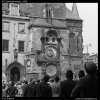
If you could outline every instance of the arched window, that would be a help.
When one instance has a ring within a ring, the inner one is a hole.
[[[69,49],[72,54],[76,52],[76,43],[75,34],[74,33],[70,33],[69,36]]]
[[[77,50],[78,52],[82,50],[82,48],[83,38],[81,34],[79,33],[77,37]]]

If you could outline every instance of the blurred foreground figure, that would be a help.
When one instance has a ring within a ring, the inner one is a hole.
[[[21,88],[22,84],[21,81],[18,81],[16,84],[16,86],[18,90],[18,95],[17,93],[16,97],[22,97],[22,86]]]
[[[73,72],[71,70],[67,70],[66,75],[67,80],[62,81],[60,84],[60,97],[70,97],[70,95],[72,91],[72,90],[75,86],[75,83],[77,82],[73,81]]]
[[[2,83],[2,97],[6,97],[7,96],[6,93],[6,88],[7,90],[6,85],[7,84]]]
[[[6,92],[9,98],[10,97],[15,97],[16,94],[17,96],[18,91],[17,87],[14,86],[14,82],[11,82],[11,86],[9,86],[7,90],[6,91]]]
[[[60,84],[59,79],[60,81],[59,76],[55,76],[54,78],[54,82],[50,84],[52,91],[52,97],[59,97],[60,88]]]
[[[23,85],[21,86],[22,90],[22,95],[23,97],[27,97],[27,92],[26,91],[28,83],[26,80],[25,80]]]
[[[43,82],[40,82],[36,84],[35,89],[35,96],[38,97],[52,97],[52,93],[50,85],[47,83],[49,80],[49,76],[47,75],[45,76],[44,77]]]
[[[83,70],[80,70],[78,74],[79,79],[85,76],[85,74]]]
[[[79,80],[77,84],[73,90],[71,96],[74,97],[80,97],[85,98],[83,97],[88,98],[94,98],[98,97],[98,81],[96,77],[97,67],[95,63],[91,62],[87,62],[84,66],[85,68],[85,72],[86,70],[87,75]]]
[[[26,97],[35,97],[34,90],[35,92],[35,82],[36,80],[35,79],[31,79],[29,84],[27,85],[26,92]]]

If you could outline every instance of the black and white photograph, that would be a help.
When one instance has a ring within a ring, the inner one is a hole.
[[[32,97],[38,98],[39,97],[50,97],[55,98],[53,97],[66,98],[95,98],[92,100],[97,100],[98,96],[98,38],[98,3],[58,3],[53,2],[51,3],[32,3],[25,2],[27,3],[21,2],[2,2],[2,98]],[[89,99],[84,99],[87,100]]]

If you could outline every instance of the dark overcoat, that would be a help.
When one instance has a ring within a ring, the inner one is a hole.
[[[45,82],[39,82],[41,83],[37,83],[37,85],[35,87],[35,93],[36,97],[52,97],[52,92],[51,88],[49,84]]]
[[[15,97],[15,96],[18,92],[18,91],[17,87],[13,86],[11,86],[6,90],[6,94],[10,97]]]
[[[98,81],[96,77],[92,75],[87,74],[87,75],[79,80],[76,85],[72,92],[71,96],[74,97],[80,97],[85,98],[83,97],[88,98],[93,98],[98,97]]]
[[[27,97],[35,97],[35,84],[31,83],[27,85],[26,92]]]
[[[71,79],[69,79],[62,81],[60,84],[60,97],[70,97],[70,95],[72,91],[72,90],[75,86],[76,82]]]

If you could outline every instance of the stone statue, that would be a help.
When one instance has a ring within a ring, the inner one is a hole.
[[[14,58],[16,61],[18,57],[17,50],[16,48],[14,51]]]

